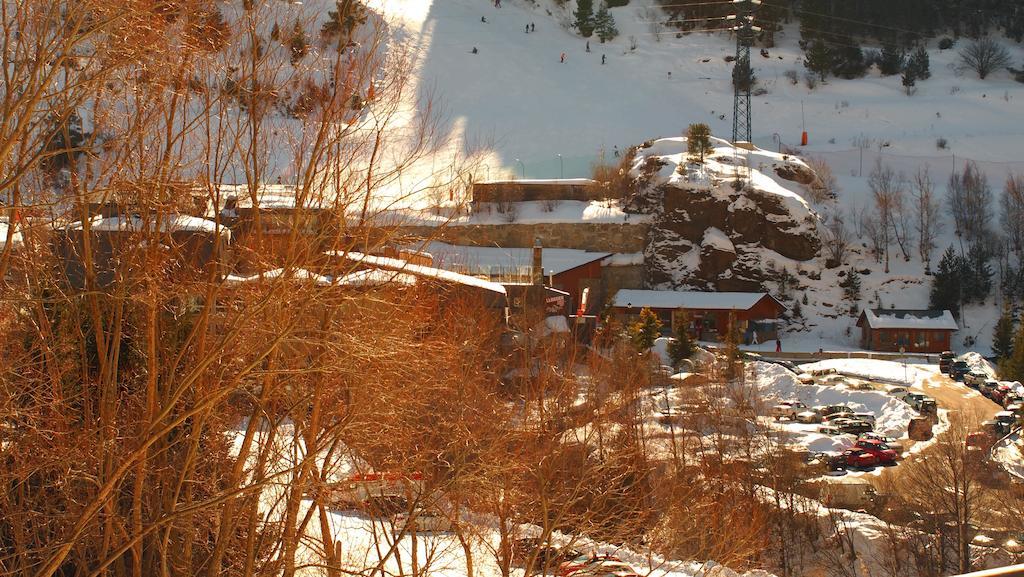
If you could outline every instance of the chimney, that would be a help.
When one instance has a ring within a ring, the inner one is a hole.
[[[533,284],[541,286],[544,285],[544,275],[542,263],[542,254],[543,250],[540,237],[535,237],[532,256],[532,272]]]

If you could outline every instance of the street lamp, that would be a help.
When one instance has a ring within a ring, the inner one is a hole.
[[[559,158],[560,168],[560,178],[564,179],[564,167],[563,158],[561,154],[557,154],[558,160]]]
[[[904,346],[900,346],[899,351],[902,357],[903,366],[905,375],[904,382],[909,384],[908,380],[907,369],[907,360],[905,354],[904,354],[906,350]]]
[[[515,162],[519,164],[521,168],[521,178],[525,179],[525,165],[519,158],[515,159]]]
[[[781,137],[779,133],[775,132],[772,136],[773,140],[777,143],[778,148],[778,152],[781,153]]]

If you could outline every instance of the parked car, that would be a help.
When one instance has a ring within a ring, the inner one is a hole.
[[[949,376],[955,380],[963,380],[964,375],[970,372],[970,368],[967,362],[962,360],[958,361],[954,361],[950,368]]]
[[[798,374],[797,379],[800,383],[805,384],[814,384],[814,375],[805,372]]]
[[[558,566],[558,576],[563,577],[574,574],[586,566],[604,562],[617,562],[621,560],[617,557],[612,555],[600,555],[592,553],[588,554],[583,554],[563,562]]]
[[[852,379],[847,383],[847,387],[852,390],[865,391],[875,390],[875,386],[870,382],[858,379]]]
[[[980,371],[971,371],[963,376],[963,382],[967,385],[973,388],[978,388],[991,378],[985,373]]]
[[[853,413],[854,411],[849,407],[845,405],[828,405],[826,406],[820,407],[816,410],[824,417],[838,413]]]
[[[918,413],[924,416],[932,416],[937,414],[937,403],[934,399],[926,398],[918,402],[914,408],[918,411]]]
[[[1005,410],[1016,415],[1020,419],[1024,419],[1024,403],[1012,403],[1005,406]]]
[[[860,435],[859,440],[877,440],[882,442],[890,448],[899,453],[904,450],[904,445],[900,440],[873,432],[868,432]]]
[[[855,443],[854,447],[870,453],[875,456],[880,464],[887,464],[894,463],[898,457],[898,453],[893,449],[880,440],[874,439],[860,439]]]
[[[780,419],[784,418],[789,420],[793,420],[797,414],[808,409],[806,405],[800,401],[792,400],[790,401],[783,401],[773,406],[770,413],[773,418]]]
[[[1003,384],[998,384],[990,394],[989,398],[993,401],[1002,406],[1007,396],[1011,394],[1011,389],[1009,385]]]
[[[873,413],[861,412],[853,413],[852,418],[870,423],[870,424],[875,425],[876,421],[876,417]]]
[[[840,412],[838,413],[833,413],[822,418],[822,421],[828,423],[833,423],[837,422],[835,421],[853,419],[853,412]]]
[[[863,433],[873,431],[873,426],[869,423],[861,420],[853,419],[843,419],[832,424],[843,433],[848,434],[859,435]]]
[[[955,358],[954,352],[950,351],[945,351],[939,354],[939,368],[940,372],[944,374],[948,374]]]
[[[996,432],[1000,435],[1008,435],[1017,422],[1017,417],[1015,414],[1008,411],[1000,411],[994,416],[994,420],[996,423]]]
[[[817,428],[819,429],[816,431],[820,434],[832,436],[838,436],[844,434],[844,433],[834,426],[830,425],[824,425]]]
[[[926,395],[919,393],[911,392],[904,396],[902,400],[913,408],[914,408],[917,403],[926,398]]]
[[[855,510],[867,509],[875,505],[878,497],[872,485],[865,479],[857,477],[844,477],[822,485],[819,498],[826,506],[834,508],[845,508]]]
[[[807,410],[796,414],[795,419],[798,423],[809,424],[816,424],[822,422],[822,416],[818,412],[811,410]]]
[[[990,379],[985,380],[976,386],[973,383],[968,386],[975,388],[980,392],[986,397],[991,399],[992,393],[999,385],[998,381]]]
[[[1003,405],[1005,409],[1009,410],[1009,407],[1013,405],[1019,405],[1024,404],[1024,397],[1016,393],[1009,393],[1004,397],[1003,401]]]
[[[761,361],[769,363],[778,365],[783,367],[794,373],[800,373],[801,369],[794,363],[790,361],[786,360],[778,359],[762,358]]]
[[[865,468],[877,466],[879,462],[876,456],[862,449],[854,448],[843,451],[840,456],[840,462],[847,467]]]

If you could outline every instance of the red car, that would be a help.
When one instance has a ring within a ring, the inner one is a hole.
[[[840,463],[848,467],[866,468],[875,466],[879,464],[879,459],[873,454],[860,448],[854,448],[844,451],[840,456]]]
[[[880,464],[885,464],[894,463],[898,456],[897,452],[889,447],[883,442],[877,439],[860,439],[855,443],[855,448],[861,450],[874,456]]]
[[[607,561],[620,561],[620,559],[612,555],[605,555],[585,554],[564,562],[559,565],[557,574],[561,577],[566,577],[588,566],[595,565]]]

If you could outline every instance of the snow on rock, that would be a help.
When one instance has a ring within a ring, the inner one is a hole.
[[[1018,431],[1006,437],[996,444],[992,451],[992,458],[999,463],[1012,475],[1019,479],[1024,480],[1024,439],[1022,439],[1020,429]]]
[[[630,175],[635,192],[630,199],[630,208],[654,219],[646,253],[653,284],[671,286],[690,285],[721,290],[757,290],[772,275],[761,258],[746,258],[749,253],[768,248],[785,258],[804,261],[814,258],[821,247],[817,229],[818,217],[803,198],[760,171],[786,166],[794,168],[786,174],[804,174],[811,170],[796,158],[756,149],[736,148],[719,139],[713,139],[714,149],[699,163],[687,153],[686,138],[676,137],[656,140],[635,148]],[[737,190],[737,181],[745,183]]]

